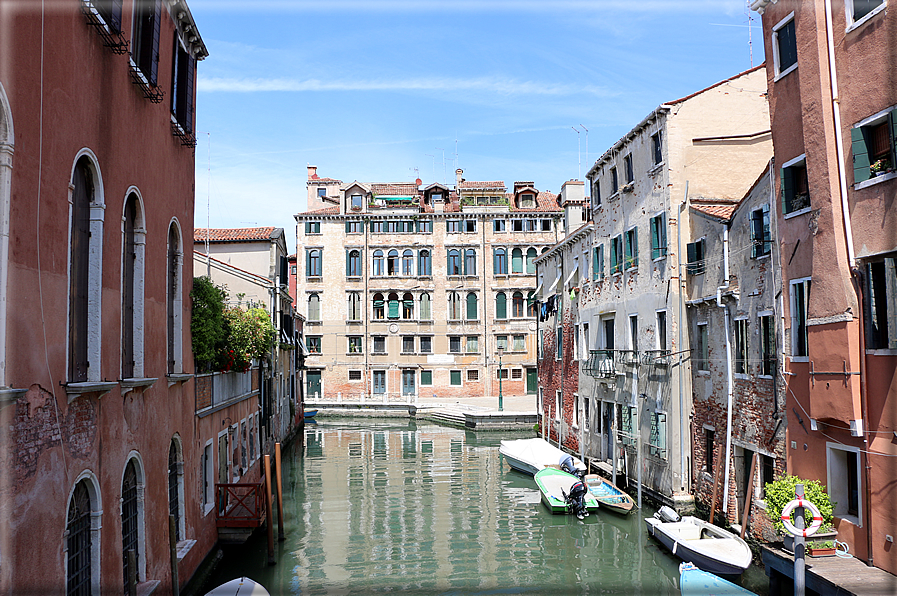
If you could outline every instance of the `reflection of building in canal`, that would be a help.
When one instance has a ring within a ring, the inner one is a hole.
[[[501,541],[494,535],[500,529],[498,500],[483,498],[489,491],[485,484],[499,481],[502,472],[498,458],[483,458],[482,447],[467,445],[461,432],[435,427],[423,430],[363,429],[316,430],[307,434],[305,458],[324,457],[327,463],[311,472],[306,465],[305,474],[320,475],[307,484],[305,515],[318,518],[312,523],[323,530],[299,562],[301,568],[324,568],[323,574],[330,580],[340,578],[354,585],[363,580],[407,575],[411,583],[421,587],[445,587],[443,580],[463,581],[464,569],[472,570],[470,562],[464,559],[469,549],[458,542],[479,541],[480,553],[477,574],[497,574],[501,559],[493,549]],[[317,486],[320,494],[312,494]]]

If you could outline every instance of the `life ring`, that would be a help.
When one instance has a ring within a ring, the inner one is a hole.
[[[807,537],[812,535],[821,527],[823,519],[820,511],[811,501],[803,499],[796,499],[789,502],[782,511],[781,520],[786,530],[794,536],[800,536]],[[798,507],[802,507],[811,511],[813,515],[812,522],[806,529],[799,529],[794,526],[791,521],[791,512]]]

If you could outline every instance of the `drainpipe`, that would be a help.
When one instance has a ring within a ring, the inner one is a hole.
[[[689,182],[686,180],[684,200],[678,207],[677,220],[677,247],[678,281],[678,319],[677,323],[678,337],[678,345],[676,350],[680,351],[678,373],[679,396],[680,440],[680,489],[685,488],[686,483],[685,454],[685,428],[686,414],[684,410],[684,382],[682,364],[684,359],[683,342],[683,285],[682,270],[681,229],[683,224],[682,215],[688,204],[688,190]]]
[[[864,338],[862,276],[856,265],[849,205],[840,110],[840,102],[835,59],[835,50],[833,36],[832,11],[831,0],[825,0],[825,14],[832,102],[841,205],[847,255],[853,281],[858,300],[860,336],[859,341],[861,418],[863,426],[864,459],[865,501],[866,499],[865,516],[868,557],[868,565],[873,566],[873,549],[871,504],[870,469],[868,458],[870,447],[868,436],[868,424],[866,390],[866,370]]]
[[[726,353],[727,392],[726,454],[724,475],[723,512],[727,514],[727,509],[729,488],[728,484],[729,480],[731,460],[731,443],[733,407],[733,374],[731,352],[730,325],[730,313],[728,307],[722,303],[722,292],[729,289],[730,282],[729,269],[728,236],[729,228],[727,223],[723,231],[723,249],[724,283],[717,288],[717,306],[724,309]]]

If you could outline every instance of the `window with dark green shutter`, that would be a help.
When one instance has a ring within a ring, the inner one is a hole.
[[[787,214],[806,209],[810,207],[810,196],[806,160],[804,155],[787,163],[780,171],[781,181],[781,195],[783,214]]]
[[[475,293],[472,292],[467,295],[466,302],[466,316],[467,320],[477,320],[478,302],[477,297]]]
[[[667,243],[665,214],[661,214],[651,218],[651,232],[652,254],[652,260],[667,256]]]
[[[149,1],[134,3],[134,30],[132,40],[132,59],[149,84],[153,86],[157,85],[161,12],[161,0],[147,0]]]
[[[752,257],[755,258],[769,254],[771,249],[769,211],[768,205],[751,212],[751,229],[752,251]]]
[[[894,172],[897,161],[897,109],[871,117],[851,129],[851,143],[853,158],[854,184],[858,183]]]
[[[693,275],[703,274],[705,270],[705,241],[703,238],[695,242],[687,244],[687,260],[686,273]]]
[[[393,319],[399,318],[399,301],[397,296],[391,294],[388,301],[388,318]]]
[[[792,16],[787,22],[781,23],[773,27],[773,42],[775,53],[775,73],[777,77],[785,74],[797,66],[797,53],[795,27],[795,21]]]
[[[462,376],[460,370],[450,370],[450,384],[453,386],[461,386],[462,382]]]
[[[624,244],[625,258],[624,269],[630,269],[638,266],[638,245],[637,226],[625,232],[624,237]]]
[[[496,296],[496,308],[495,319],[507,319],[507,298],[505,292],[499,292]]]

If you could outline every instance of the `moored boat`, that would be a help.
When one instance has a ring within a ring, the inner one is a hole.
[[[585,482],[590,492],[596,499],[601,507],[623,515],[626,515],[631,512],[634,506],[634,502],[631,497],[608,480],[597,475],[590,474],[585,476]]]
[[[312,418],[318,413],[317,409],[313,410],[304,410],[304,418]]]
[[[650,518],[645,518],[648,533],[656,539],[675,555],[684,561],[692,563],[702,570],[723,575],[739,575],[751,564],[752,556],[749,546],[743,539],[713,524],[692,516],[681,517],[669,507],[662,507],[660,511]]]
[[[229,581],[207,592],[205,596],[270,596],[269,592],[260,584],[246,577],[241,577]]]
[[[546,467],[559,465],[562,458],[567,457],[567,453],[541,438],[529,438],[531,439],[502,440],[499,448],[499,452],[513,469],[527,474],[534,475]],[[584,472],[587,466],[579,459],[571,456],[576,469]]]
[[[679,567],[680,573],[679,587],[682,596],[756,596],[755,593],[706,571],[699,570],[694,564],[682,562]]]
[[[555,468],[546,468],[536,473],[534,477],[542,496],[542,501],[553,514],[573,513],[572,509],[566,497],[570,492],[574,484],[580,482],[580,478]],[[598,502],[592,494],[586,491],[584,498],[586,511],[590,513],[598,510],[599,506]]]

